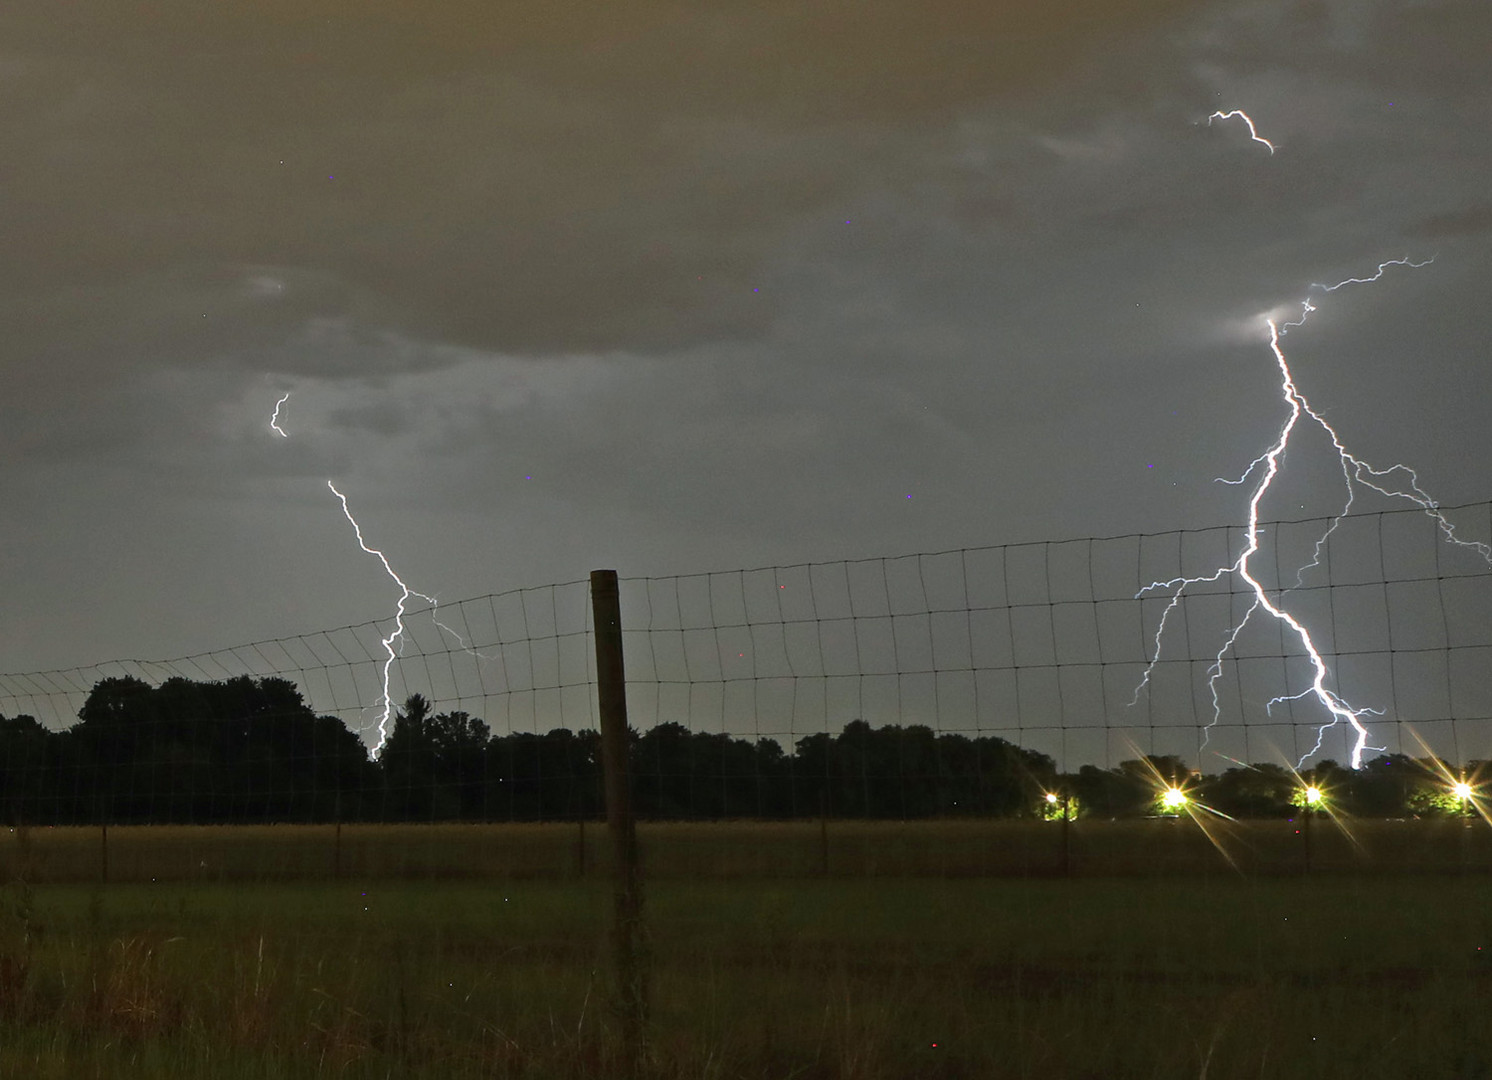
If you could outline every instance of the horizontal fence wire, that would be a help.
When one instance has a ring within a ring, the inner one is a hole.
[[[416,692],[437,708],[472,711],[497,732],[544,732],[557,727],[594,727],[592,698],[593,664],[588,582],[579,580],[410,609],[403,619],[403,634],[390,645],[384,643],[398,629],[391,619],[249,643],[171,660],[116,660],[90,666],[22,674],[0,674],[0,715],[28,714],[52,730],[71,726],[94,685],[105,679],[138,679],[155,686],[171,679],[218,681],[240,677],[279,677],[294,682],[316,713],[335,716],[370,747],[376,744],[384,703],[384,671],[392,647],[387,695],[395,705]]]
[[[1063,777],[1152,757],[1210,775],[1237,766],[1348,760],[1350,738],[1310,694],[1315,669],[1296,635],[1255,609],[1255,594],[1231,568],[1247,540],[1239,526],[1047,541],[619,581],[638,812],[653,817],[906,816],[1025,813]],[[242,645],[169,661],[120,661],[52,672],[0,675],[0,815],[37,821],[530,820],[594,816],[601,805],[589,584],[582,580],[452,602],[406,614],[401,636],[391,619]],[[1363,711],[1375,753],[1439,757],[1459,768],[1492,756],[1492,570],[1477,543],[1492,537],[1492,502],[1440,511],[1395,510],[1264,524],[1251,570],[1269,597],[1309,629],[1326,671],[1325,688]]]
[[[588,749],[578,741],[550,737],[595,729],[594,654],[588,583],[583,580],[518,590],[417,609],[382,621],[267,640],[165,661],[123,660],[72,669],[0,676],[0,819],[41,822],[477,820],[569,817],[594,810],[600,796],[582,783]]]
[[[788,747],[811,735],[838,732],[848,723],[926,727],[936,735],[995,736],[1052,757],[1064,771],[1146,755],[1176,755],[1208,770],[1229,761],[1297,763],[1321,741],[1319,755],[1346,761],[1350,730],[1327,712],[1308,693],[1316,670],[1295,634],[1259,610],[1246,620],[1256,595],[1237,573],[1216,573],[1235,564],[1247,538],[1239,526],[1041,542],[621,581],[633,721],[775,740]],[[1492,573],[1482,552],[1466,539],[1489,534],[1489,503],[1443,510],[1459,524],[1458,543],[1447,542],[1439,519],[1416,510],[1266,524],[1250,568],[1269,596],[1308,628],[1329,673],[1325,687],[1362,710],[1376,748],[1397,753],[1433,753],[1459,763],[1492,756]],[[1208,576],[1180,591],[1147,585]]]

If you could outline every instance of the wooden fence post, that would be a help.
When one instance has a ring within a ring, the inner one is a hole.
[[[618,584],[615,570],[593,570],[590,577],[597,671],[597,687],[607,820],[615,854],[613,926],[618,1007],[628,1072],[635,1075],[643,1064],[648,1005],[648,968],[642,920],[643,895],[630,786],[630,753]]]

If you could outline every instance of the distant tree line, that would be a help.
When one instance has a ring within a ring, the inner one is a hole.
[[[135,678],[109,678],[95,684],[71,728],[52,732],[30,716],[0,717],[0,819],[12,824],[569,820],[604,815],[599,739],[596,731],[492,734],[485,722],[462,711],[435,713],[423,697],[413,694],[396,712],[388,738],[375,758],[338,717],[316,715],[288,679],[239,677],[218,683],[173,678],[156,687]],[[1239,767],[1213,777],[1196,777],[1179,758],[1153,757],[1059,776],[1053,759],[996,737],[938,733],[922,725],[879,727],[854,719],[837,734],[809,734],[786,750],[775,740],[696,732],[671,721],[632,735],[631,760],[635,812],[643,819],[991,817],[1052,816],[1054,809],[1111,817],[1155,813],[1158,788],[1174,781],[1216,809],[1234,816],[1283,816],[1294,812],[1302,783],[1286,769],[1269,766]],[[1329,791],[1335,806],[1366,816],[1453,810],[1425,763],[1387,755],[1354,772],[1325,762],[1305,777]]]

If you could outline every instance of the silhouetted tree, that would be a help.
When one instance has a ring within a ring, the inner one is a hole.
[[[57,813],[55,783],[55,751],[46,729],[33,716],[21,715],[11,719],[0,718],[0,814],[5,822],[14,825],[54,820]]]
[[[1385,754],[1369,760],[1351,775],[1336,800],[1341,807],[1354,815],[1372,817],[1407,817],[1410,796],[1423,780],[1412,759],[1406,755]]]
[[[386,794],[383,815],[388,820],[443,820],[456,817],[459,807],[438,782],[436,739],[428,700],[418,693],[409,696],[403,705],[395,711],[392,727],[379,753],[378,761],[383,777]]]
[[[1141,814],[1153,806],[1155,799],[1155,782],[1148,773],[1123,769],[1107,770],[1091,765],[1083,765],[1070,783],[1071,789],[1087,812],[1091,815],[1110,818]]]
[[[1289,816],[1294,810],[1292,799],[1300,785],[1290,771],[1278,765],[1263,764],[1254,766],[1230,768],[1219,776],[1210,779],[1202,785],[1202,794],[1207,805],[1231,816],[1260,818]]]
[[[215,682],[172,678],[157,687],[130,677],[101,679],[88,694],[71,729],[53,733],[28,716],[0,720],[0,819],[14,823],[395,820],[567,820],[604,813],[596,731],[493,734],[483,720],[459,709],[436,714],[427,698],[412,693],[396,711],[388,737],[374,761],[360,739],[335,717],[316,715],[292,681],[242,676]],[[1180,757],[1160,756],[1124,761],[1112,770],[1086,765],[1060,779],[1051,758],[996,737],[943,734],[921,724],[874,726],[855,718],[838,733],[806,734],[787,751],[772,739],[749,739],[666,721],[630,736],[635,808],[644,818],[809,817],[919,818],[946,815],[1021,816],[1035,812],[1045,791],[1068,789],[1087,813],[1113,817],[1150,813],[1162,784],[1184,783],[1225,814],[1256,817],[1290,813],[1301,782],[1316,783],[1337,808],[1365,817],[1448,812],[1443,764],[1399,755],[1381,755],[1354,772],[1326,760],[1297,778],[1278,765],[1240,767],[1200,780]]]

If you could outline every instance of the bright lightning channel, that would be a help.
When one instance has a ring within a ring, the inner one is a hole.
[[[1360,769],[1364,752],[1371,748],[1364,717],[1384,715],[1381,710],[1353,706],[1325,685],[1330,672],[1307,627],[1273,599],[1253,573],[1249,560],[1260,550],[1259,507],[1278,474],[1291,436],[1303,416],[1318,425],[1330,438],[1339,458],[1346,495],[1343,507],[1316,542],[1314,558],[1297,574],[1297,584],[1305,571],[1319,564],[1324,545],[1351,508],[1358,484],[1386,496],[1412,501],[1434,519],[1448,542],[1473,549],[1492,564],[1492,547],[1484,543],[1460,540],[1435,500],[1421,488],[1416,470],[1400,463],[1379,470],[1349,451],[1334,428],[1311,405],[1295,383],[1280,341],[1289,328],[1302,326],[1317,308],[1306,298],[1299,319],[1282,324],[1268,318],[1269,345],[1281,375],[1281,393],[1290,413],[1273,444],[1250,464],[1236,481],[1221,478],[1221,482],[1240,485],[1257,476],[1249,498],[1245,546],[1237,560],[1206,575],[1153,582],[1136,593],[1137,599],[1151,592],[1171,592],[1155,634],[1153,656],[1131,702],[1137,702],[1160,658],[1162,640],[1169,617],[1181,603],[1187,586],[1216,581],[1235,573],[1248,587],[1254,598],[1246,614],[1231,628],[1208,670],[1208,684],[1213,704],[1213,719],[1204,729],[1202,746],[1222,716],[1218,685],[1224,663],[1249,621],[1261,610],[1289,629],[1310,659],[1314,675],[1307,691],[1275,697],[1267,704],[1270,709],[1278,703],[1313,697],[1331,717],[1319,728],[1316,743],[1297,763],[1297,767],[1320,750],[1327,731],[1342,722],[1354,730],[1351,766]],[[1391,266],[1421,267],[1433,260],[1414,263],[1406,258],[1382,262],[1372,276],[1312,287],[1330,293],[1347,285],[1377,282]],[[1397,477],[1400,486],[1387,486]]]
[[[1260,136],[1251,117],[1242,110],[1235,109],[1225,113],[1220,111],[1215,112],[1208,117],[1208,127],[1212,124],[1213,120],[1226,120],[1236,117],[1242,119],[1248,127],[1252,141],[1258,142],[1266,146],[1272,155],[1275,153],[1276,147],[1271,141]]]
[[[279,416],[281,407],[284,405],[290,396],[290,392],[286,392],[276,403],[271,417],[269,422],[269,426],[282,437],[288,438],[288,434],[279,426]]]
[[[378,727],[378,739],[370,753],[375,756],[381,751],[389,736],[389,723],[393,713],[391,693],[391,677],[392,667],[401,653],[405,637],[404,617],[411,597],[422,599],[430,605],[432,622],[457,641],[463,650],[484,659],[488,658],[470,648],[464,637],[437,617],[438,605],[436,597],[412,589],[395,571],[384,552],[366,544],[360,525],[351,512],[346,496],[337,488],[332,480],[327,480],[327,486],[340,502],[344,515],[352,526],[359,546],[363,551],[377,558],[388,575],[402,590],[397,603],[392,632],[380,640],[386,656],[381,669],[381,710]],[[275,405],[270,425],[280,436],[289,437],[278,423],[279,411],[291,395],[288,391]]]
[[[397,603],[392,632],[380,640],[386,655],[382,668],[382,711],[380,716],[378,741],[372,749],[374,756],[380,751],[388,738],[388,725],[392,712],[390,684],[392,667],[400,653],[405,633],[404,618],[410,597],[419,597],[435,607],[435,597],[414,590],[396,573],[385,554],[380,550],[370,547],[366,542],[359,524],[351,513],[346,496],[328,479],[327,486],[340,501],[344,515],[353,527],[358,544],[363,551],[377,558],[386,572],[402,591]]]
[[[1447,542],[1473,549],[1492,565],[1492,545],[1458,539],[1453,525],[1438,508],[1438,503],[1421,487],[1416,470],[1400,463],[1381,470],[1350,453],[1333,427],[1311,405],[1295,383],[1279,339],[1290,329],[1304,325],[1316,308],[1307,295],[1297,319],[1282,323],[1267,318],[1270,348],[1281,374],[1281,393],[1290,413],[1273,445],[1251,463],[1238,479],[1221,481],[1239,486],[1258,476],[1249,499],[1245,546],[1237,560],[1206,575],[1153,582],[1136,593],[1137,599],[1153,591],[1171,593],[1155,632],[1153,653],[1130,704],[1137,703],[1159,661],[1167,620],[1180,604],[1188,586],[1216,581],[1234,573],[1248,585],[1254,599],[1245,615],[1231,628],[1208,670],[1208,684],[1213,704],[1213,720],[1203,729],[1203,747],[1222,715],[1218,685],[1224,662],[1255,613],[1262,610],[1292,631],[1311,661],[1314,674],[1309,688],[1297,694],[1278,696],[1266,704],[1268,709],[1282,702],[1314,697],[1331,717],[1318,730],[1316,744],[1297,762],[1297,768],[1320,750],[1328,730],[1342,722],[1354,729],[1351,766],[1360,769],[1370,735],[1363,717],[1384,715],[1381,710],[1354,707],[1325,685],[1330,672],[1307,627],[1271,598],[1250,567],[1251,557],[1259,551],[1259,506],[1279,472],[1291,434],[1303,415],[1327,433],[1340,460],[1346,497],[1343,507],[1316,542],[1312,560],[1297,573],[1297,586],[1309,569],[1319,565],[1324,546],[1353,504],[1358,484],[1386,496],[1409,500],[1435,519]],[[1347,278],[1332,285],[1312,284],[1312,288],[1328,294],[1346,286],[1377,282],[1393,265],[1419,269],[1434,259],[1415,262],[1407,258],[1382,261],[1371,276]],[[1247,113],[1238,109],[1210,114],[1208,122],[1238,118],[1246,122],[1252,139],[1275,151],[1275,145],[1261,136]]]

